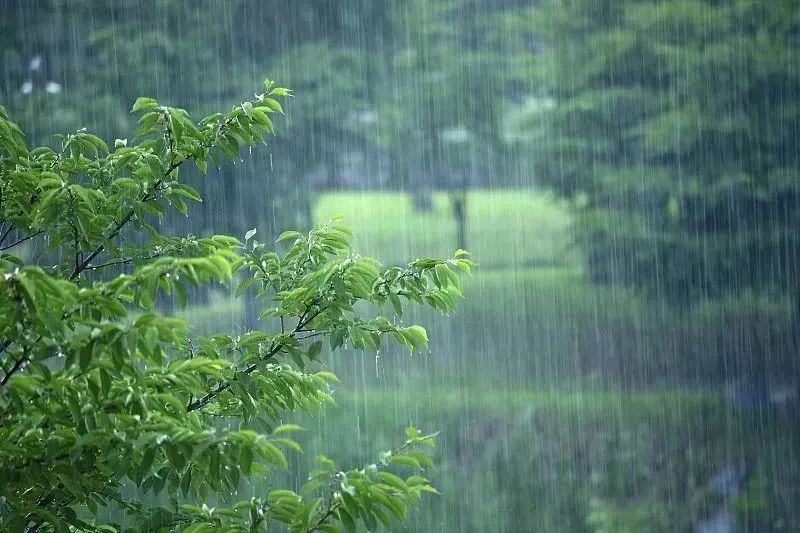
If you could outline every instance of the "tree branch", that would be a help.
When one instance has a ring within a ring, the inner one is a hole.
[[[4,242],[6,238],[13,228],[13,224],[9,224],[8,228],[4,229],[3,233],[0,236],[0,246]],[[5,227],[5,223],[4,222],[3,227]]]
[[[157,253],[149,256],[141,257],[131,257],[118,260],[110,261],[106,263],[95,265],[91,265],[84,268],[84,270],[99,270],[99,269],[127,264],[137,260],[147,261],[153,259],[164,256],[169,252],[166,251],[162,253]]]
[[[23,365],[26,359],[25,355],[17,360],[15,362],[11,369],[7,372],[5,374],[0,382],[0,387],[4,387],[13,374],[17,372]]]
[[[20,239],[10,244],[3,247],[0,247],[0,251],[4,251],[36,237],[44,232],[44,230],[40,230],[30,235]],[[3,239],[5,239],[6,234],[11,229],[10,227],[8,231],[3,235]]]
[[[74,281],[82,272],[88,268],[92,260],[105,249],[105,244],[101,244],[84,260],[79,264],[75,268],[69,277],[69,281]],[[117,223],[112,231],[105,238],[106,241],[113,239],[118,236],[121,231],[132,219],[135,214],[135,209],[131,209],[122,220]],[[164,177],[166,177],[188,159],[184,159],[179,162],[173,163],[168,169]],[[151,192],[147,192],[138,202],[141,204],[152,199]],[[155,183],[153,190],[156,191],[163,182],[163,177]]]
[[[28,359],[29,354],[31,347],[38,343],[42,339],[43,335],[39,335],[31,344],[29,348],[25,350],[20,358],[15,361],[11,369],[7,372],[5,374],[0,382],[0,388],[4,387],[14,374],[23,368]],[[1,353],[4,351],[13,343],[9,340],[4,343]]]
[[[307,533],[311,533],[320,529],[320,528],[331,515],[338,509],[341,504],[341,500],[338,500],[329,506],[326,512],[316,523],[316,524],[307,530]]]
[[[229,389],[236,379],[236,375],[231,379],[221,384],[215,389],[209,392],[197,399],[187,405],[186,410],[190,412],[201,409],[218,397],[223,392]],[[303,314],[297,325],[289,335],[293,337],[306,325],[322,312],[322,308],[308,316],[309,309],[314,305],[312,302]],[[249,375],[258,368],[258,364],[267,361],[276,355],[282,350],[282,346],[274,346],[269,350],[265,356],[260,359],[258,363],[253,363],[239,373]]]
[[[316,331],[307,335],[300,337],[295,337],[299,340],[303,340],[317,336],[322,335],[326,335],[332,333],[331,331],[327,330],[325,331]],[[302,330],[303,332],[308,331],[315,331],[313,330]]]
[[[0,347],[0,355],[1,355],[6,352],[6,351],[10,346],[13,342],[11,340],[7,340],[3,342],[3,343]]]
[[[183,164],[194,157],[192,156],[187,156],[177,161],[171,163],[161,179],[156,181],[151,192],[144,194],[139,202],[141,204],[154,198],[150,196],[153,191],[157,191],[165,179]],[[101,244],[79,265],[75,269],[69,277],[69,281],[74,281],[82,272],[88,268],[92,260],[105,249],[105,244]],[[110,240],[118,236],[121,231],[134,216],[135,210],[131,209],[123,219],[115,225],[115,227],[104,240]],[[230,123],[230,118],[221,124],[217,132],[217,138],[221,133]],[[214,143],[209,143],[212,148]]]

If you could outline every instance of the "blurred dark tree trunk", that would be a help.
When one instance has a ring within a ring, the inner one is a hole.
[[[466,191],[460,190],[461,191],[451,192],[450,196],[453,213],[457,227],[457,248],[463,249],[467,248],[466,226],[467,222],[466,217]]]

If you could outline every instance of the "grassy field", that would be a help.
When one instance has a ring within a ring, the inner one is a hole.
[[[474,190],[468,193],[466,202],[467,224],[467,246],[477,261],[486,268],[509,266],[560,265],[578,265],[578,257],[570,242],[569,230],[570,218],[565,204],[557,201],[548,193],[533,191],[505,190]],[[434,193],[430,212],[415,212],[410,194],[390,192],[343,192],[322,194],[316,204],[314,212],[316,222],[322,222],[336,215],[341,215],[356,234],[356,248],[365,254],[378,257],[388,264],[396,264],[421,256],[449,256],[456,248],[456,227],[447,193]]]

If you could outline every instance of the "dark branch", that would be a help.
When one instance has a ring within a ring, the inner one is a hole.
[[[341,504],[341,500],[337,500],[336,502],[331,504],[328,508],[325,514],[317,521],[315,525],[307,530],[308,533],[311,533],[320,529],[322,525],[326,522],[329,517],[331,517]]]
[[[9,224],[8,228],[3,231],[2,235],[0,235],[0,246],[4,242],[6,238],[13,228],[13,224]],[[5,222],[4,225],[5,227]]]
[[[213,390],[194,401],[189,403],[186,408],[188,412],[195,411],[201,409],[218,397],[223,392],[229,389],[236,378],[235,374],[234,377],[218,386]],[[254,363],[245,368],[241,373],[248,375],[255,371],[258,367],[258,364],[267,361],[283,350],[282,346],[274,346],[260,359],[258,363]],[[310,309],[314,304],[312,303],[303,314],[299,322],[290,335],[295,336],[306,325],[319,315],[322,311],[322,308],[313,313],[309,314]]]
[[[11,248],[29,240],[34,238],[39,235],[43,233],[43,230],[40,230],[30,235],[20,239],[10,244],[0,248],[0,252]],[[5,235],[4,233],[3,239],[5,239]]]
[[[6,352],[7,349],[11,346],[12,342],[11,340],[7,340],[3,342],[2,346],[0,346],[0,355],[1,355]]]
[[[68,279],[73,281],[85,270],[89,267],[91,262],[105,249],[105,244],[101,244],[84,260],[79,264],[75,268]],[[118,236],[124,227],[131,221],[135,214],[135,209],[131,209],[122,220],[116,223],[114,228],[105,238],[106,241],[113,239]],[[165,173],[165,177],[179,167],[186,159],[179,162],[173,163]],[[147,192],[139,201],[140,204],[148,201],[152,199],[151,192]],[[164,179],[160,179],[155,184],[153,190],[158,190]]]
[[[85,267],[84,270],[91,270],[89,271],[97,270],[108,267],[124,265],[133,262],[136,258],[131,257],[113,261],[101,264],[93,265]],[[150,259],[149,257],[147,258],[141,258],[144,259]]]
[[[298,340],[302,340],[322,335],[327,335],[333,333],[330,331],[316,331],[314,332],[309,334],[301,337],[300,336],[296,337]],[[312,330],[302,330],[305,331],[314,331]]]
[[[39,335],[23,353],[21,357],[15,361],[11,369],[8,370],[0,381],[0,387],[4,387],[13,375],[24,367],[25,363],[28,362],[30,350],[41,340],[43,336]],[[4,343],[2,351],[5,351],[12,343],[9,339]]]
[[[131,257],[118,260],[110,261],[106,263],[88,266],[83,269],[85,270],[97,270],[109,267],[122,265],[129,264],[137,260],[147,261],[153,259],[164,256],[168,252],[164,252],[142,257]]]

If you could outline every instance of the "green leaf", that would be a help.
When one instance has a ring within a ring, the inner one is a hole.
[[[89,367],[91,365],[94,347],[94,343],[88,343],[80,348],[79,353],[79,365],[82,371],[86,371]]]
[[[301,426],[293,424],[284,424],[277,427],[273,430],[272,434],[275,435],[282,433],[291,432],[303,431],[303,428]]]
[[[263,103],[267,105],[270,109],[276,111],[280,113],[283,113],[283,109],[280,103],[276,100],[269,98],[264,98]]]
[[[188,300],[186,290],[182,282],[178,280],[175,280],[172,285],[173,291],[176,301],[177,305],[181,308],[185,308]]]
[[[301,238],[302,234],[297,231],[289,230],[291,231],[285,231],[281,233],[276,242],[284,241],[284,240]]]
[[[142,472],[149,472],[155,458],[157,452],[157,448],[151,445],[145,452],[143,456],[140,468]]]
[[[191,199],[198,202],[203,201],[200,195],[195,189],[188,185],[184,184],[180,184],[173,187],[173,191],[178,194]]]
[[[178,446],[168,443],[164,443],[163,448],[169,460],[174,467],[178,471],[182,471],[186,464],[187,459],[184,455],[183,451]]]
[[[238,284],[235,294],[235,297],[238,298],[256,281],[254,278],[246,278]]]
[[[105,152],[109,152],[107,144],[103,140],[96,136],[88,133],[81,134],[81,138],[88,140],[92,144],[99,150]]]
[[[412,457],[406,455],[402,455],[394,455],[391,459],[392,463],[410,467],[416,469],[420,469],[421,467],[420,463]]]
[[[306,355],[310,360],[314,361],[318,359],[320,355],[322,348],[322,341],[319,340],[312,343],[309,347]]]
[[[306,367],[302,357],[302,353],[296,350],[291,350],[290,355],[292,359],[300,370],[302,370]]]
[[[240,451],[239,461],[239,465],[242,470],[244,474],[249,476],[251,472],[251,467],[253,460],[253,454],[252,450],[248,445],[243,445]]]
[[[396,294],[389,292],[388,297],[392,305],[397,316],[402,316],[402,306],[401,302],[399,298]]]
[[[409,340],[409,341],[414,348],[423,347],[427,347],[429,341],[428,339],[426,330],[422,327],[418,325],[403,328],[401,331],[404,337]]]
[[[376,474],[380,479],[384,481],[388,484],[398,489],[402,492],[407,492],[408,488],[405,482],[401,478],[396,475],[386,471],[380,471]]]
[[[158,106],[157,101],[153,98],[144,97],[140,97],[136,99],[136,100],[130,112],[135,112],[148,109],[153,109]]]

